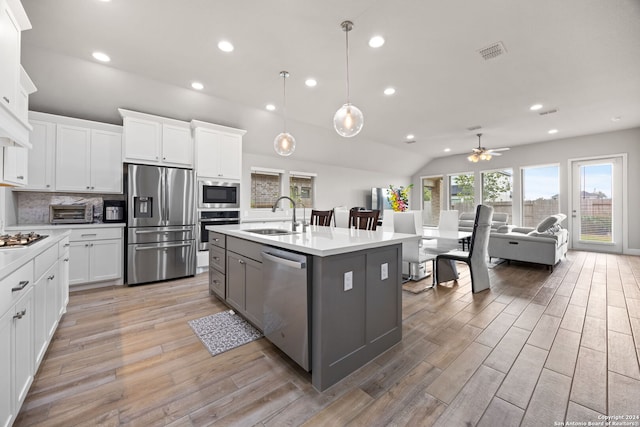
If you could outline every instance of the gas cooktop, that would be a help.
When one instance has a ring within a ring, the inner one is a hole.
[[[18,233],[14,235],[0,235],[0,249],[9,248],[15,248],[26,247],[49,236],[43,235],[33,232],[28,233]]]

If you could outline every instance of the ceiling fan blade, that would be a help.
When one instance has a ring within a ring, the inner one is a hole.
[[[501,156],[502,154],[498,152],[495,152],[489,151],[486,153],[492,156]]]
[[[511,149],[507,147],[503,147],[505,148],[499,148],[487,150],[493,152],[506,151]]]

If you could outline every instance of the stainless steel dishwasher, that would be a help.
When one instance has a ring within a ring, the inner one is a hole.
[[[264,317],[263,329],[265,337],[278,347],[292,359],[307,371],[310,370],[309,344],[310,340],[309,325],[309,276],[308,259],[306,255],[273,248],[269,248],[262,252],[263,265]]]

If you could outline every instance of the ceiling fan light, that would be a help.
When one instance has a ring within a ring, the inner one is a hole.
[[[485,156],[485,160],[491,160],[492,156],[491,154],[486,154]]]
[[[290,134],[286,132],[278,134],[274,140],[274,148],[277,154],[284,156],[288,156],[292,154],[295,150],[296,142],[295,138]]]

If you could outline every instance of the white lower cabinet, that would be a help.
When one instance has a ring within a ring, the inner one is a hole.
[[[64,274],[65,268],[59,264],[69,264],[63,261],[69,256],[66,237],[38,253],[25,263],[0,280],[0,427],[12,426],[25,399],[48,346],[52,339],[60,319],[61,313],[65,312],[68,299],[68,285]]]
[[[69,245],[69,285],[75,285],[110,280],[116,280],[122,278],[123,241],[122,228],[101,228],[99,229],[76,229],[72,231]]]
[[[34,313],[33,262],[29,261],[0,282],[0,304],[4,307],[0,311],[0,385],[0,426],[7,426],[12,424],[27,393],[32,382],[35,371],[33,355],[34,341]]]

